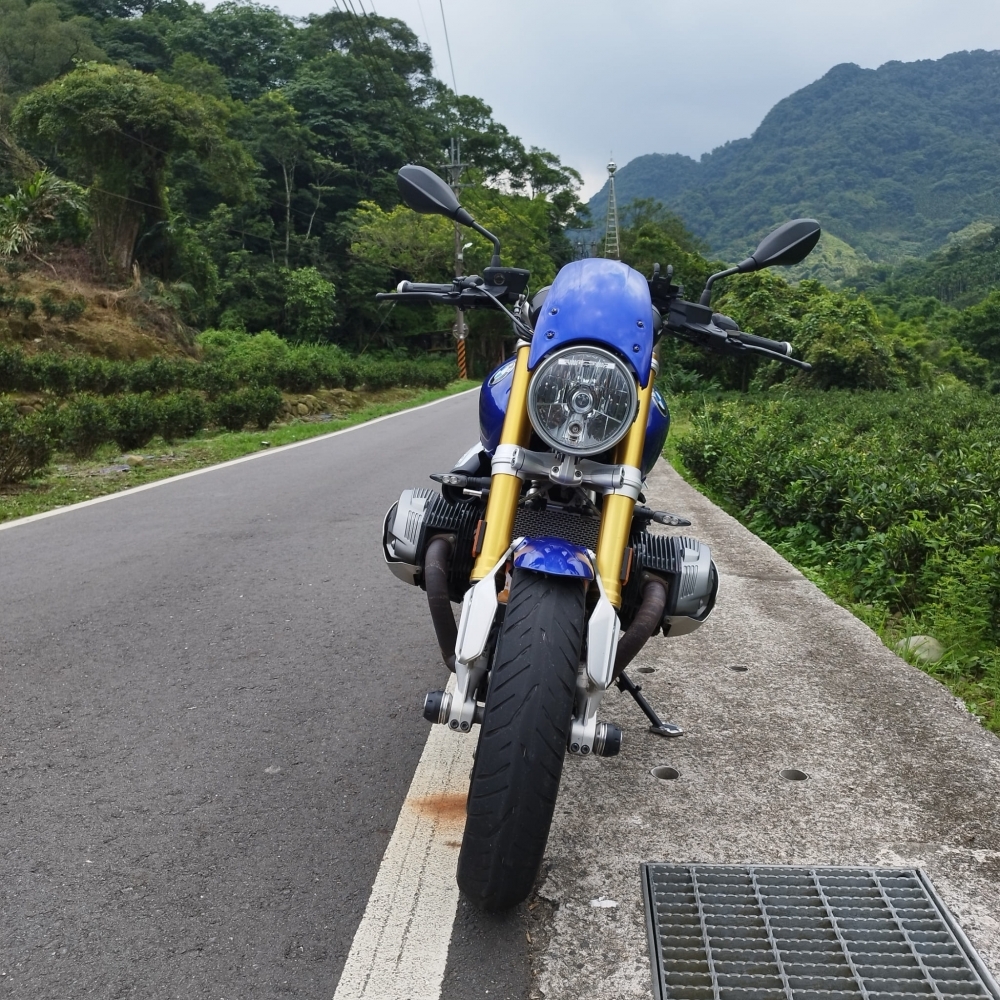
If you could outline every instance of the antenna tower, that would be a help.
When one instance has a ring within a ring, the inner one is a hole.
[[[620,260],[620,249],[618,215],[617,211],[615,187],[615,174],[617,167],[612,157],[607,165],[609,176],[609,189],[604,254],[605,258]]]

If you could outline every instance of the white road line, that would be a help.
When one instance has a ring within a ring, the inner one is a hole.
[[[476,735],[461,735],[435,724],[430,733],[380,867],[364,915],[356,933],[333,1000],[439,1000],[459,894],[456,879],[456,866],[465,820],[465,805]]]
[[[360,423],[347,428],[262,451],[256,452],[231,460],[162,479],[156,481],[22,518],[0,523],[0,531],[6,530],[94,505],[128,496],[197,476],[325,440],[369,427],[380,422],[419,411],[479,390],[479,386],[449,395],[422,405],[405,409]]]

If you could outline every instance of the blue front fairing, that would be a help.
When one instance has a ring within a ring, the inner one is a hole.
[[[558,273],[546,297],[543,308],[535,323],[535,331],[530,350],[528,366],[531,371],[551,351],[569,344],[581,342],[612,348],[632,368],[641,386],[646,387],[650,376],[654,332],[651,300],[647,281],[642,275],[622,262],[598,258],[590,258],[566,264]]]

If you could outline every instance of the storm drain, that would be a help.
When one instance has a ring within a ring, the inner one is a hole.
[[[907,997],[946,1000],[1000,1000],[997,985],[922,871],[913,869],[816,868],[644,864],[643,880],[655,1000],[902,1000]]]

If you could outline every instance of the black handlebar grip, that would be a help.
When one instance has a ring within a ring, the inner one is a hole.
[[[731,334],[732,338],[740,341],[748,345],[760,347],[779,354],[790,357],[793,351],[792,345],[787,342],[779,342],[740,331],[737,333]]]
[[[397,285],[397,292],[420,292],[447,293],[451,292],[453,288],[453,284],[425,283],[412,282],[404,280]]]

